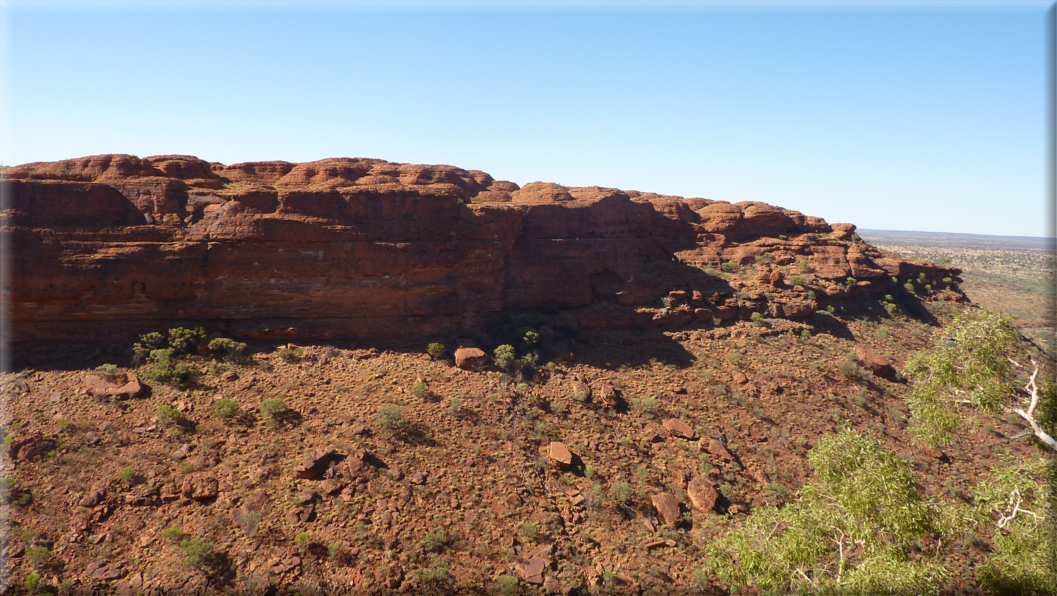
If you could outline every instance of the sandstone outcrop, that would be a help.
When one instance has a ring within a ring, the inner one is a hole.
[[[757,202],[730,203],[596,187],[568,188],[548,183],[517,184],[495,180],[484,172],[447,166],[399,164],[376,159],[331,159],[299,164],[277,161],[223,165],[188,156],[103,155],[55,162],[24,164],[3,171],[0,227],[11,256],[11,285],[6,289],[14,339],[131,335],[179,324],[205,324],[228,336],[242,338],[371,338],[437,335],[484,328],[489,315],[504,310],[549,310],[560,324],[590,328],[673,324],[748,316],[797,317],[814,313],[818,300],[878,294],[919,275],[935,288],[944,288],[960,271],[887,256],[854,236],[854,227]],[[724,263],[758,268],[754,279],[727,279],[714,273]],[[816,297],[790,280],[806,260]]]

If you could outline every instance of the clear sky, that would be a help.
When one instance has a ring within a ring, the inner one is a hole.
[[[596,185],[730,201],[761,201],[865,228],[1038,236],[1046,234],[1046,2],[995,4],[944,3],[582,4],[351,4],[225,3],[56,4],[2,2],[0,114],[0,160],[9,165],[106,153],[189,154],[224,163],[261,160],[309,161],[326,157],[376,157],[398,162],[448,164],[481,171],[522,184],[541,179],[571,186]]]

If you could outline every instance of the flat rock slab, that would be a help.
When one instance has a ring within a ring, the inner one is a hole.
[[[669,493],[658,493],[651,498],[654,506],[667,524],[674,526],[679,524],[682,520],[678,499],[673,495]]]
[[[572,465],[572,455],[566,445],[560,442],[551,442],[548,451],[548,457],[553,464],[560,467],[566,467]]]
[[[143,388],[136,374],[132,372],[126,372],[107,378],[94,374],[87,375],[84,380],[84,385],[88,392],[95,396],[136,397],[142,393]]]
[[[464,347],[456,350],[454,355],[456,365],[459,369],[474,371],[480,370],[488,366],[491,361],[490,357],[484,352],[478,348],[472,347]]]
[[[704,445],[704,449],[709,453],[728,461],[734,461],[733,457],[723,444],[723,443],[716,439],[711,439]]]
[[[712,511],[718,498],[718,494],[711,482],[705,478],[700,476],[695,476],[689,483],[687,489],[688,496],[694,507],[703,512]]]
[[[855,348],[855,357],[858,364],[875,375],[884,377],[894,374],[895,370],[890,363],[867,346],[862,344],[857,344]]]
[[[664,424],[665,428],[671,436],[683,438],[690,440],[698,439],[698,434],[694,429],[684,422],[675,418],[667,420]]]
[[[305,479],[313,479],[321,475],[327,465],[337,457],[336,451],[328,448],[320,448],[310,453],[304,457],[295,469],[295,473],[298,478]]]

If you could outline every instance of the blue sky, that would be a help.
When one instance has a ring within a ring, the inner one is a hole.
[[[757,200],[865,228],[1040,236],[1046,234],[1046,3],[990,4],[945,3],[581,4],[269,4],[255,3],[53,4],[6,2],[0,8],[3,28],[0,160],[9,165],[106,153],[189,154],[224,163],[276,159],[306,161],[328,157],[376,157],[399,162],[449,164],[488,172],[498,179],[606,186],[731,201]]]

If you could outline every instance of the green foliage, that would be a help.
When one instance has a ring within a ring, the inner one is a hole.
[[[798,264],[799,270],[805,274],[810,273],[811,269],[810,261],[807,259],[802,259]]]
[[[885,310],[890,314],[888,315],[894,315],[898,311],[898,307],[896,304],[889,302],[884,305]]]
[[[173,348],[151,350],[148,360],[152,365],[148,373],[149,378],[158,383],[179,385],[185,383],[189,377],[189,371],[185,364],[176,360],[177,351]]]
[[[133,345],[133,364],[138,365],[144,363],[148,358],[151,352],[155,350],[162,349],[165,345],[165,339],[159,332],[151,332],[140,336],[140,341]]]
[[[989,476],[978,484],[974,492],[973,518],[981,525],[993,526],[992,545],[993,549],[979,572],[980,583],[994,594],[1057,594],[1057,576],[1052,571],[1057,568],[1057,538],[1053,530],[1057,525],[1057,510],[1054,506],[1055,493],[1052,483],[1047,482],[1047,461],[1041,458],[1035,457],[1023,461],[1007,460],[1000,466],[993,467]]]
[[[506,576],[501,576],[496,579],[501,596],[514,596],[518,593],[519,581],[517,577],[508,575]]]
[[[271,398],[265,400],[260,404],[259,409],[262,416],[269,421],[274,422],[280,421],[289,415],[290,410],[285,401],[279,398]]]
[[[765,322],[763,314],[759,312],[753,312],[750,317],[752,322],[755,326],[762,327],[765,325]]]
[[[186,567],[199,568],[207,566],[211,564],[214,557],[213,548],[213,544],[201,538],[196,538],[185,539],[180,541],[179,546],[184,555],[182,562]]]
[[[811,331],[805,328],[801,331],[800,335],[801,339],[806,340],[810,339],[811,335]]]
[[[291,348],[289,347],[281,347],[275,352],[284,362],[293,363],[299,361],[301,358],[302,352],[302,348],[298,347]]]
[[[588,399],[589,395],[587,391],[580,391],[573,394],[573,399],[580,403],[585,403]]]
[[[436,568],[425,568],[416,570],[413,574],[420,585],[428,586],[432,589],[440,591],[450,586],[453,582],[453,577],[449,571],[449,565],[446,561],[442,561]]]
[[[536,345],[539,341],[540,337],[539,333],[533,330],[528,330],[524,335],[523,339],[526,344],[530,346]]]
[[[31,594],[35,593],[38,587],[40,582],[40,578],[39,574],[31,573],[25,579],[23,584],[26,591]]]
[[[229,362],[237,362],[242,359],[247,346],[245,343],[235,341],[230,338],[216,338],[210,341],[207,347],[213,355],[222,360]]]
[[[706,569],[737,589],[753,584],[768,593],[806,590],[828,592],[873,594],[938,593],[947,576],[947,570],[924,553],[912,559],[909,552],[916,541],[936,530],[929,518],[933,508],[918,493],[908,464],[878,444],[852,431],[821,438],[807,457],[816,477],[801,490],[799,498],[783,507],[770,505],[757,509],[742,525],[706,546]]]
[[[1019,334],[1008,317],[991,313],[984,309],[974,308],[958,314],[932,348],[917,353],[908,360],[903,372],[912,383],[912,389],[907,401],[912,417],[912,429],[921,440],[932,446],[949,443],[951,434],[958,426],[957,411],[952,402],[956,400],[968,403],[989,414],[997,413],[1003,403],[1014,395],[1014,385],[1006,379],[1011,366],[1006,357],[1016,346]]]
[[[418,542],[425,552],[430,552],[437,553],[441,552],[448,546],[450,539],[448,533],[443,529],[438,529],[437,531],[428,533]]]
[[[238,414],[239,408],[239,404],[237,401],[225,398],[217,399],[213,404],[214,416],[221,419],[229,419],[233,418]]]
[[[170,347],[174,350],[176,354],[188,354],[194,352],[201,341],[205,339],[206,333],[204,327],[197,327],[193,329],[179,327],[168,330],[168,342]]]
[[[806,278],[800,275],[793,275],[787,278],[788,282],[795,286],[799,286],[801,287],[806,286],[807,282]]]
[[[755,256],[755,260],[757,264],[768,264],[773,262],[773,254],[769,252],[766,252],[762,254]]]
[[[736,273],[739,269],[738,265],[733,261],[721,262],[720,271],[728,273]]]
[[[404,408],[394,404],[383,404],[378,408],[376,419],[379,426],[394,431],[398,430],[404,427],[407,422],[404,416]]]
[[[51,554],[49,548],[42,546],[36,546],[34,547],[27,547],[24,554],[27,560],[35,567],[39,567]]]
[[[427,384],[423,381],[418,381],[413,385],[412,390],[413,395],[419,398],[426,398],[429,394],[429,389]]]
[[[659,403],[657,399],[653,397],[647,397],[639,399],[636,403],[641,412],[649,416],[654,416],[657,412],[659,408]]]
[[[119,472],[118,476],[118,480],[122,482],[130,482],[136,480],[137,474],[134,468],[130,466],[126,466]]]
[[[538,527],[535,523],[527,522],[521,527],[520,531],[520,535],[525,539],[531,541],[537,537],[538,533]]]
[[[908,281],[908,282],[904,284],[904,288],[907,292],[914,293],[915,289],[912,283]]]
[[[101,376],[108,379],[112,378],[117,375],[118,367],[113,364],[104,364],[96,367],[95,372]]]
[[[163,427],[167,427],[180,424],[184,421],[183,414],[174,407],[167,404],[159,404],[156,410],[159,422]]]
[[[497,347],[494,353],[494,361],[497,367],[504,370],[510,370],[517,361],[516,354],[512,345],[505,344]]]
[[[183,538],[184,534],[182,530],[178,527],[169,527],[161,532],[163,538],[171,542],[178,542]]]
[[[808,299],[813,301],[816,300],[816,295],[814,291],[809,289],[808,294]]]
[[[445,356],[447,351],[445,346],[440,343],[430,343],[427,348],[427,352],[432,358],[437,359],[443,359]]]
[[[611,484],[609,494],[612,499],[618,503],[624,504],[629,503],[634,493],[631,486],[629,483],[622,481],[616,481]]]

